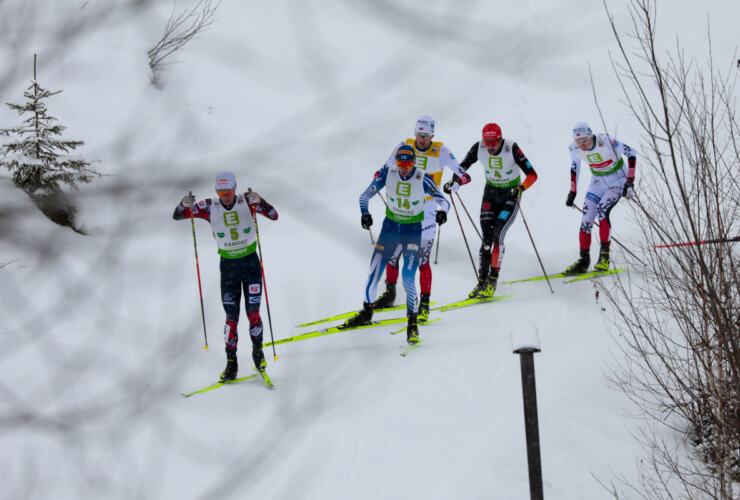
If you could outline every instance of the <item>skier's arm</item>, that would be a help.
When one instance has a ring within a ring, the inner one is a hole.
[[[423,185],[425,193],[433,197],[434,201],[437,202],[438,207],[445,212],[449,212],[450,205],[446,198],[442,194],[438,189],[433,179],[429,174],[425,174],[423,180]]]
[[[635,179],[636,159],[636,152],[629,146],[615,139],[613,139],[608,136],[607,137],[611,142],[616,153],[627,157],[628,163],[627,182],[633,184]]]
[[[461,186],[470,182],[471,178],[469,174],[464,170],[463,170],[453,154],[446,146],[442,145],[439,156],[440,160],[440,165],[442,168],[447,167],[453,171],[453,182],[457,183]]]
[[[253,213],[259,213],[265,217],[273,221],[278,219],[278,214],[272,205],[267,202],[255,192],[250,190],[250,192],[243,194],[244,198],[248,201],[250,209]]]
[[[182,202],[178,204],[173,215],[173,220],[181,220],[193,218],[199,218],[210,222],[210,211],[211,199],[206,199],[200,201],[191,208],[182,206]]]
[[[580,165],[581,161],[575,153],[573,143],[570,147],[571,164],[570,173],[571,182],[571,186],[570,191],[576,194],[579,175]]]
[[[359,201],[361,213],[364,214],[369,213],[369,200],[385,186],[388,170],[388,166],[385,165],[375,173],[373,180],[365,191],[360,196]]]
[[[523,182],[519,185],[520,191],[524,191],[532,186],[538,178],[537,174],[533,167],[516,142],[514,142],[512,147],[514,161],[525,174],[526,176]]]
[[[461,163],[459,164],[461,169],[466,172],[472,165],[478,161],[478,157],[477,154],[479,146],[479,142],[476,142],[470,149]],[[459,182],[459,176],[453,173],[452,183]]]
[[[463,170],[467,171],[472,165],[478,161],[477,153],[479,148],[479,142],[476,142],[470,149],[467,153],[465,157],[461,163],[460,161],[460,166]]]

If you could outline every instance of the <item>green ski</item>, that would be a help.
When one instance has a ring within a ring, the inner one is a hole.
[[[194,395],[204,393],[221,387],[225,385],[228,385],[254,378],[258,375],[252,375],[235,379],[226,383],[218,382],[199,390],[189,393],[181,393],[181,396],[184,398],[190,397]]]
[[[417,343],[408,345],[401,353],[401,356],[405,357],[414,350],[420,346],[423,341],[419,340]]]
[[[625,269],[612,269],[605,271],[592,271],[584,273],[572,274],[560,273],[546,277],[550,279],[567,278],[575,278],[565,282],[570,283],[606,274],[613,274],[623,272]],[[545,275],[536,277],[511,281],[504,282],[504,284],[509,284],[535,281],[546,280]]]
[[[444,312],[450,310],[468,306],[482,303],[486,303],[513,297],[513,295],[505,295],[501,296],[495,296],[490,298],[484,299],[479,299],[475,298],[471,299],[467,299],[457,302],[438,307],[432,309]]]
[[[274,389],[274,384],[271,380],[269,376],[267,375],[266,371],[257,369],[255,366],[254,369],[257,373],[262,379],[265,383],[269,389]]]
[[[368,325],[363,325],[355,327],[345,328],[341,325],[306,333],[272,342],[268,342],[264,344],[264,347],[292,342],[345,331],[349,331],[374,327],[377,326],[406,322],[408,318],[405,317],[401,318],[397,318],[373,321]]]
[[[324,323],[338,320],[346,318],[351,317],[357,314],[357,310],[345,313],[313,321],[306,323],[294,325],[299,328],[313,326]],[[379,309],[374,310],[374,313],[380,313],[385,312],[405,309],[407,305],[403,304],[404,305],[400,305],[392,307]],[[433,301],[430,305],[435,304]]]
[[[624,269],[612,269],[605,271],[595,271],[579,275],[573,279],[567,281],[564,283],[572,283],[593,278],[599,277],[603,275],[616,274],[620,273],[624,271]]]

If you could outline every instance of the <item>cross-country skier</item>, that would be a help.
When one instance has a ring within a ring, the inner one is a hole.
[[[176,221],[192,217],[203,219],[210,222],[220,257],[220,278],[222,302],[226,315],[224,335],[227,365],[219,381],[227,382],[235,379],[238,371],[237,352],[238,335],[237,326],[240,315],[240,305],[243,289],[252,345],[252,356],[256,369],[264,371],[266,364],[262,348],[263,342],[263,326],[259,311],[263,287],[260,261],[256,251],[258,246],[254,216],[259,213],[271,220],[278,220],[278,212],[254,191],[236,194],[236,177],[230,172],[218,173],[215,187],[218,197],[201,200],[196,203],[192,194],[187,194],[176,208],[173,217]]]
[[[394,256],[403,253],[403,263],[402,278],[406,296],[406,302],[408,318],[407,340],[411,345],[419,342],[417,319],[416,296],[416,272],[420,259],[420,247],[422,240],[422,222],[426,217],[427,204],[425,200],[428,195],[434,199],[434,208],[438,205],[442,208],[433,212],[436,225],[446,223],[449,201],[438,191],[433,179],[422,170],[415,166],[415,149],[408,145],[401,145],[396,152],[393,164],[388,163],[377,171],[371,184],[360,196],[361,224],[363,228],[368,229],[372,226],[373,221],[368,209],[369,200],[382,189],[386,188],[387,200],[386,216],[371,259],[369,276],[366,284],[363,308],[357,315],[346,321],[345,326],[352,327],[371,323],[374,306],[372,302],[377,292],[377,286],[387,262]]]
[[[444,167],[450,168],[459,180],[454,184],[453,191],[470,181],[470,176],[463,171],[452,153],[442,142],[432,141],[435,131],[435,120],[428,116],[421,116],[417,121],[414,129],[415,137],[399,143],[389,157],[386,165],[393,161],[399,148],[405,145],[411,147],[415,153],[415,167],[431,176],[436,186],[440,186]],[[419,308],[419,320],[424,321],[428,318],[430,297],[432,282],[432,272],[429,260],[436,234],[437,227],[436,218],[437,205],[432,196],[427,196],[425,210],[425,218],[422,224],[422,230],[419,266],[421,294]],[[395,300],[397,279],[399,274],[398,255],[394,255],[390,260],[386,268],[386,291],[376,300],[376,308],[380,309],[393,306]]]
[[[579,234],[580,258],[563,272],[569,275],[587,272],[590,262],[591,233],[595,218],[598,217],[601,246],[599,258],[594,267],[594,271],[605,271],[609,268],[610,236],[611,224],[609,218],[611,211],[622,196],[629,200],[633,195],[636,160],[636,152],[627,145],[605,134],[594,134],[587,123],[579,122],[573,127],[573,142],[569,147],[571,158],[571,187],[566,202],[566,206],[573,207],[576,195],[581,161],[587,162],[592,174],[590,184],[584,200],[582,221]],[[627,165],[624,164],[623,156],[627,156]]]
[[[482,140],[473,145],[460,165],[466,172],[477,160],[483,165],[486,181],[481,205],[480,218],[482,233],[482,243],[479,253],[479,262],[478,283],[468,297],[472,298],[490,298],[494,294],[505,250],[504,245],[505,234],[514,221],[519,211],[518,199],[525,190],[532,186],[537,179],[537,175],[531,164],[515,141],[503,138],[500,126],[495,123],[489,123],[482,128]],[[444,185],[444,191],[450,193],[456,179]],[[520,178],[522,171],[525,175],[524,181]]]

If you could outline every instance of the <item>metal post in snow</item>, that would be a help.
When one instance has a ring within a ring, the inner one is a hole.
[[[530,500],[543,500],[543,488],[537,406],[534,361],[533,353],[540,352],[539,334],[535,325],[525,325],[523,329],[512,335],[512,342],[513,352],[520,356],[526,440],[530,491]]]

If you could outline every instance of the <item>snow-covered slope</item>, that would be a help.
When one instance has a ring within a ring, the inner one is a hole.
[[[519,359],[512,352],[512,336],[538,329],[543,351],[535,356],[545,497],[557,500],[609,498],[599,483],[621,474],[634,484],[641,448],[631,435],[639,424],[626,397],[607,384],[607,364],[621,361],[589,283],[538,282],[499,286],[497,293],[515,297],[490,304],[441,314],[442,320],[421,330],[423,345],[406,359],[399,356],[405,340],[384,328],[336,334],[278,346],[267,367],[278,388],[269,392],[256,379],[184,400],[179,394],[214,382],[224,365],[217,257],[208,226],[198,221],[196,231],[210,350],[205,352],[190,222],[174,222],[170,216],[179,199],[190,189],[200,198],[212,195],[216,172],[234,170],[241,188],[251,187],[276,206],[279,221],[259,220],[273,336],[278,339],[301,333],[295,324],[360,307],[372,247],[368,233],[360,228],[357,198],[398,141],[411,135],[416,117],[427,113],[437,119],[437,136],[461,159],[487,121],[500,123],[505,137],[517,140],[540,176],[522,200],[522,211],[547,272],[558,272],[576,258],[579,214],[566,208],[571,125],[583,119],[602,130],[590,85],[590,67],[608,130],[639,150],[640,138],[615,81],[608,53],[617,51],[603,7],[566,0],[551,2],[327,2],[222,2],[215,25],[172,57],[159,90],[150,86],[145,52],[158,40],[172,4],[115,13],[60,53],[49,51],[41,28],[27,43],[3,49],[3,63],[21,61],[21,73],[2,82],[2,102],[19,102],[31,76],[31,52],[40,51],[38,79],[47,89],[64,91],[47,102],[51,113],[68,127],[64,137],[87,141],[81,153],[109,177],[76,195],[87,238],[50,224],[0,172],[0,262],[18,258],[0,270],[0,312],[0,481],[3,498],[143,498],[370,499],[529,498]],[[660,11],[658,22],[668,51],[676,35],[693,55],[704,55],[708,11],[717,61],[732,63],[738,7],[713,0],[705,7]],[[455,213],[441,229],[432,299],[440,304],[462,299],[475,284],[472,266]],[[507,235],[502,281],[538,275],[542,272],[521,217]],[[639,246],[625,203],[611,214],[617,240]],[[459,193],[476,221],[484,182],[481,167],[475,166],[473,183]],[[91,5],[39,10],[42,27],[81,15]],[[458,203],[460,221],[476,261],[478,245],[474,230]],[[628,14],[621,2],[609,2],[614,17],[628,32]],[[372,201],[376,238],[384,211],[378,199]],[[0,127],[16,124],[17,116],[0,110]],[[250,372],[244,331],[241,375]],[[1,18],[21,4],[2,2]],[[197,2],[177,2],[178,12]]]

